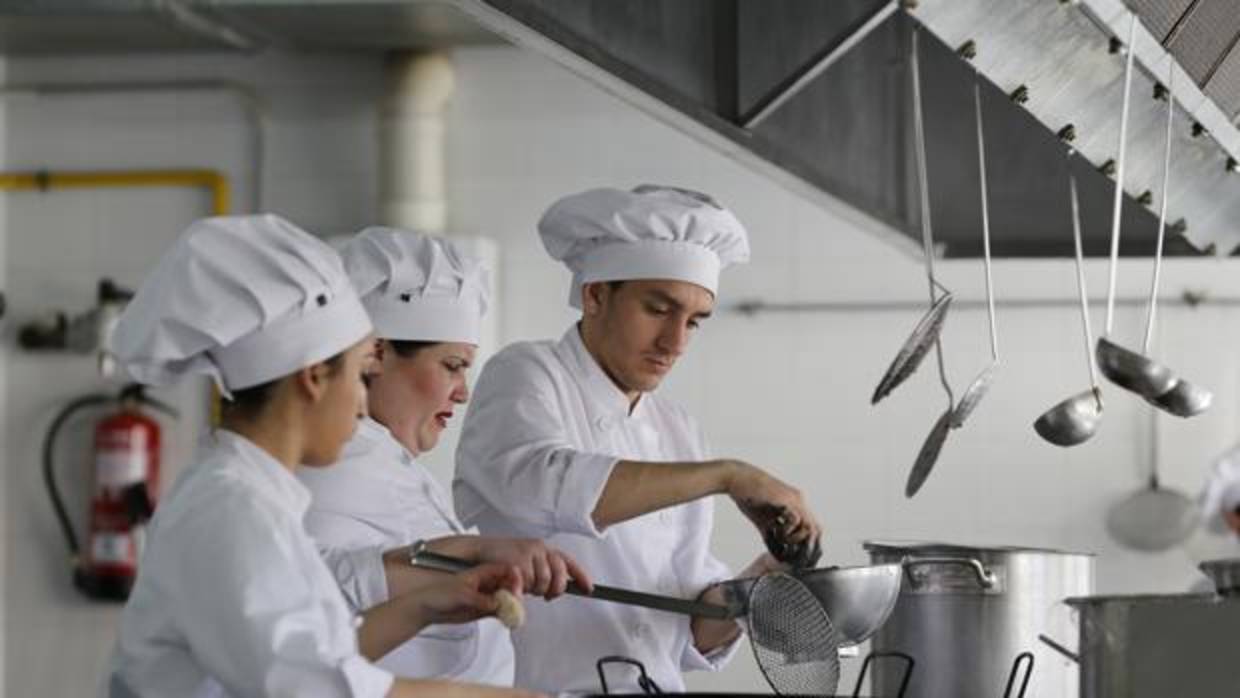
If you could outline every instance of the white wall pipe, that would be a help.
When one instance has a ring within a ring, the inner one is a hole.
[[[379,115],[378,153],[380,170],[380,224],[436,235],[451,235],[454,242],[466,252],[481,259],[491,272],[492,293],[488,311],[481,324],[479,345],[475,365],[479,365],[500,347],[501,290],[499,244],[491,238],[451,230],[447,197],[446,133],[448,109],[455,87],[455,72],[449,57],[441,52],[408,52],[391,55],[387,67],[387,84]],[[419,459],[444,483],[452,480],[452,459],[458,436],[457,425],[452,425],[437,448]]]
[[[381,222],[391,226],[435,234],[447,233],[448,211],[446,197],[445,114],[455,88],[454,70],[449,58],[441,52],[407,52],[392,55],[387,66],[387,86],[379,114],[380,214]]]

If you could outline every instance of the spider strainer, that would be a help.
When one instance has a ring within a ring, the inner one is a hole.
[[[760,669],[772,689],[779,695],[834,695],[840,676],[838,652],[840,640],[822,604],[802,582],[788,574],[777,572],[761,576],[750,589],[748,612],[750,644]]]

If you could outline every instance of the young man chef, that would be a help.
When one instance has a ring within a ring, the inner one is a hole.
[[[459,518],[488,535],[544,537],[592,572],[600,583],[719,603],[723,596],[715,584],[730,574],[709,552],[714,494],[727,494],[784,558],[816,559],[821,528],[797,490],[744,461],[712,458],[697,424],[684,410],[654,392],[688,346],[695,329],[713,312],[720,269],[749,259],[747,233],[734,215],[704,194],[666,187],[641,186],[631,191],[598,188],[560,199],[544,215],[538,227],[546,251],[573,271],[569,302],[583,315],[559,340],[509,345],[486,363],[466,416],[457,453],[454,496]],[[640,660],[650,677],[665,691],[683,691],[682,671],[718,669],[734,649],[741,630],[733,621],[710,620],[567,596],[551,604],[531,603],[526,624],[515,637],[517,686],[552,691],[598,691],[595,661],[613,654]],[[761,555],[741,576],[759,574],[779,565],[770,555]],[[637,690],[637,673],[614,671],[607,681]]]

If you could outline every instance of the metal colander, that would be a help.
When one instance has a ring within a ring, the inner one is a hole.
[[[750,644],[762,673],[773,690],[780,695],[830,695],[834,693],[840,677],[838,651],[840,639],[822,604],[806,586],[793,576],[777,572],[764,575],[753,584],[750,591],[748,614]]]

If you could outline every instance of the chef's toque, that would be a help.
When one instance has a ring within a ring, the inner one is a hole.
[[[234,391],[263,384],[339,354],[371,333],[371,323],[344,271],[340,258],[328,245],[278,216],[268,214],[208,218],[193,222],[155,266],[121,316],[115,331],[115,355],[135,381],[161,385],[187,374],[209,375],[227,398]]]
[[[749,261],[748,235],[737,218],[707,195],[678,188],[644,185],[629,191],[607,188],[594,189],[562,198],[550,207],[538,224],[544,247],[553,258],[563,262],[573,273],[569,303],[581,309],[581,286],[590,282],[650,279],[666,279],[690,282],[717,294],[719,272],[731,264]]]
[[[398,229],[373,227],[364,230],[346,243],[341,252],[348,275],[373,321],[379,338],[395,340],[478,343],[482,318],[488,306],[489,294],[488,271],[480,260],[465,253],[449,240]]]

